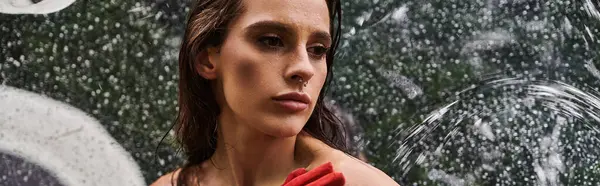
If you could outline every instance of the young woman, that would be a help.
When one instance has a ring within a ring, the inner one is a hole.
[[[315,181],[314,185],[334,185],[341,179],[348,185],[397,185],[389,176],[369,165],[347,155],[342,126],[339,121],[324,105],[323,99],[326,81],[331,79],[331,70],[335,50],[340,37],[340,5],[338,0],[199,0],[191,9],[179,58],[180,75],[179,88],[179,112],[176,135],[187,157],[187,162],[183,167],[158,179],[152,186],[174,185],[281,185],[295,177],[296,183],[286,185],[305,185]],[[321,176],[335,181],[312,179],[301,176],[325,170],[327,165],[332,165],[329,176]]]

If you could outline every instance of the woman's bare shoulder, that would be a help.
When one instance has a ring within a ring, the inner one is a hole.
[[[180,170],[181,169],[178,169],[174,171],[164,175],[159,178],[153,183],[149,186],[175,186]]]
[[[380,170],[360,160],[345,154],[341,154],[339,159],[333,163],[336,171],[342,172],[346,180],[346,185],[352,186],[373,185],[397,186],[398,185],[395,181],[386,174]]]
[[[346,180],[346,185],[353,186],[371,185],[394,186],[398,185],[395,181],[383,172],[376,168],[364,162],[331,147],[313,137],[306,135],[299,135],[299,138],[303,147],[307,149],[311,152],[313,152],[314,158],[308,167],[305,167],[309,170],[330,161],[333,165],[336,172],[342,172]]]

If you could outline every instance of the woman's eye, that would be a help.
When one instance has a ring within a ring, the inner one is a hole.
[[[260,37],[258,41],[263,45],[268,47],[275,48],[283,47],[283,42],[279,37],[275,36],[262,36],[264,37]]]
[[[327,53],[328,52],[328,48],[321,46],[315,46],[317,47],[312,47],[308,49],[308,53],[309,52],[313,55],[317,57],[321,57]]]

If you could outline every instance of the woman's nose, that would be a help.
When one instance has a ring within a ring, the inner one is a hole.
[[[303,51],[295,52],[298,54],[293,55],[290,60],[289,72],[287,75],[287,79],[290,79],[289,80],[297,83],[301,82],[302,84],[309,83],[309,81],[313,76],[315,72],[314,64],[311,61],[305,48]]]

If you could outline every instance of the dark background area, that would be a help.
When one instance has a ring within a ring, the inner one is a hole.
[[[539,170],[557,170],[560,183],[571,185],[598,185],[600,178],[599,121],[593,117],[600,112],[597,102],[600,73],[595,67],[600,67],[600,6],[598,1],[574,0],[418,0],[373,0],[343,0],[344,13],[343,28],[344,33],[334,70],[335,78],[329,93],[333,100],[354,115],[365,132],[365,152],[371,164],[381,169],[404,185],[466,184],[471,185],[530,185],[542,183]],[[161,138],[169,129],[176,116],[177,52],[183,32],[189,2],[181,0],[133,1],[118,0],[108,1],[79,0],[67,8],[47,15],[0,15],[0,81],[4,84],[39,93],[75,106],[99,120],[111,134],[134,158],[141,168],[147,183],[178,166],[182,161],[170,137],[159,145]],[[544,145],[543,140],[565,119],[555,143],[561,144],[553,149]],[[540,91],[534,87],[552,87],[564,93],[550,99],[531,92]],[[494,139],[481,135],[472,126],[493,128]],[[542,163],[557,153],[563,167]],[[443,118],[431,118],[445,109]],[[573,107],[578,112],[565,112]]]

